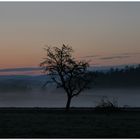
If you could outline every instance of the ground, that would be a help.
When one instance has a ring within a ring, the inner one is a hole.
[[[13,108],[15,109],[10,108],[4,109],[6,108],[1,108],[0,111],[0,137],[3,138],[140,138],[140,111],[129,110],[129,111],[104,112],[104,111],[99,112],[92,109],[74,109],[68,112],[66,112],[62,109],[28,108]]]

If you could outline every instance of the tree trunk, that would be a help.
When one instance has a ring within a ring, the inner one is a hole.
[[[68,111],[70,109],[71,97],[68,97],[66,107],[66,111]]]

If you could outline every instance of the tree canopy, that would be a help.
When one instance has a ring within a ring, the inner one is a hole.
[[[67,103],[66,108],[69,109],[71,98],[78,95],[84,90],[87,88],[92,79],[91,76],[88,71],[89,63],[84,61],[77,61],[72,55],[73,51],[72,47],[67,46],[63,44],[64,45],[60,48],[56,47],[49,47],[45,48],[46,53],[47,51],[47,56],[44,61],[39,65],[42,67],[43,67],[45,73],[47,73],[50,77],[51,75],[51,81],[47,81],[45,84],[45,85],[50,82],[52,82],[56,83],[57,87],[62,87],[65,91],[67,94],[68,99]]]

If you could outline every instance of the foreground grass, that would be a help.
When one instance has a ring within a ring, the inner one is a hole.
[[[10,109],[0,109],[0,137],[3,138],[140,138],[140,111],[123,111],[106,113],[102,112],[97,112],[91,109],[79,109],[66,112],[62,109],[59,110],[55,109],[32,109],[34,108],[26,109],[27,108],[19,109],[12,109],[8,108]]]

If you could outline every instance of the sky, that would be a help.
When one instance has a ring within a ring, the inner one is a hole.
[[[31,69],[39,66],[45,55],[44,49],[45,45],[62,47],[62,43],[73,47],[74,51],[74,56],[78,59],[86,60],[90,60],[90,64],[94,66],[106,66],[117,65],[138,64],[140,59],[140,2],[0,2],[0,71],[1,74],[5,72],[9,69],[25,68],[27,67],[31,68],[30,71],[28,68],[29,73],[34,71],[36,73],[39,69]]]

